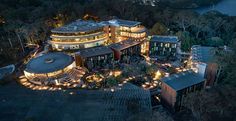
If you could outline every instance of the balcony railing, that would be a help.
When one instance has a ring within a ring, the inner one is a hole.
[[[91,43],[99,41],[105,41],[107,37],[105,35],[104,37],[95,39],[89,39],[80,41],[70,40],[65,41],[67,40],[57,41],[53,41],[52,39],[51,43],[58,44],[78,44]]]

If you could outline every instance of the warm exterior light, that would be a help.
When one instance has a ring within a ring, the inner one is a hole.
[[[120,76],[122,72],[120,71],[115,71],[114,74],[115,77],[119,76],[119,74]]]
[[[112,70],[109,74],[111,77],[113,74]]]
[[[59,83],[57,79],[55,79],[56,86],[57,85],[59,85]]]
[[[152,79],[156,80],[160,79],[161,75],[161,72],[158,70],[156,73],[154,78]]]

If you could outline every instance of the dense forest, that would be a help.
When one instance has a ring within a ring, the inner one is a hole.
[[[148,28],[150,34],[169,35],[177,35],[180,39],[182,43],[182,50],[189,53],[191,45],[196,44],[219,47],[220,46],[227,45],[233,48],[231,53],[220,55],[218,61],[223,65],[224,75],[222,83],[231,89],[236,86],[235,78],[236,64],[236,52],[235,48],[236,34],[236,17],[228,16],[220,13],[216,11],[212,11],[201,15],[189,9],[176,9],[179,8],[189,8],[208,5],[218,1],[219,0],[177,0],[173,2],[173,0],[162,1],[161,4],[154,7],[150,6],[144,6],[131,1],[119,0],[1,0],[0,9],[0,66],[2,66],[19,61],[24,55],[22,48],[21,41],[23,44],[30,43],[41,44],[48,39],[51,29],[63,25],[80,18],[87,14],[97,16],[101,20],[107,20],[116,17],[123,19],[139,21]],[[216,87],[215,90],[222,96],[214,97],[220,100],[224,98],[229,98],[233,94],[219,92],[225,87]],[[205,110],[199,113],[198,107],[191,108],[193,112],[197,112],[195,116],[203,115],[201,120],[207,120],[204,116]],[[207,92],[205,91],[197,95],[210,95],[213,91]],[[220,112],[218,112],[211,107],[209,107],[212,111],[216,111],[219,117],[225,114]],[[189,101],[186,106],[190,108],[193,104]],[[215,104],[214,100],[209,100],[210,103]],[[235,103],[229,102],[236,108]],[[226,107],[221,109],[229,110]],[[199,102],[193,101],[193,102],[197,103]]]
[[[57,27],[83,17],[84,15],[88,14],[96,16],[100,18],[100,20],[106,20],[115,16],[123,19],[140,21],[149,29],[151,34],[170,35],[178,35],[182,41],[182,47],[183,51],[189,51],[191,45],[196,44],[217,46],[222,45],[230,45],[235,37],[235,24],[236,20],[235,17],[230,17],[214,11],[201,15],[191,10],[174,9],[161,4],[155,7],[141,5],[130,1],[118,0],[71,0],[69,1],[63,0],[2,0],[0,6],[0,26],[1,52],[0,56],[3,58],[9,58],[6,62],[14,62],[20,55],[15,55],[17,51],[21,51],[20,39],[25,43],[40,43],[48,38],[50,29]],[[165,2],[169,5],[176,5],[176,3]],[[183,1],[191,1],[193,0],[179,0],[179,2]],[[4,64],[1,59],[0,65]],[[185,3],[188,5],[188,2]]]

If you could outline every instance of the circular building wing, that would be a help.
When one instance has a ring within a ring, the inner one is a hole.
[[[29,61],[29,62],[26,67],[25,71],[27,71],[29,73],[42,74],[51,73],[57,71],[62,70],[68,66],[73,63],[73,58],[70,56],[63,53],[56,52],[58,53],[50,53],[40,56]]]

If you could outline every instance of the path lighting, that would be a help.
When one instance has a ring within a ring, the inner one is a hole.
[[[121,75],[122,72],[120,71],[114,71],[114,76],[116,77],[120,75]]]
[[[123,86],[123,84],[118,84],[118,86]]]
[[[111,77],[113,74],[112,70],[109,74]]]
[[[144,88],[146,88],[146,85],[144,84],[141,86]]]

